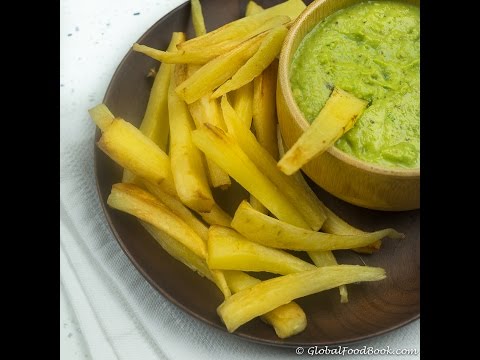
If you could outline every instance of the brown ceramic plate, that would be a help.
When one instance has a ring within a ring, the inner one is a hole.
[[[321,199],[339,215],[354,225],[365,230],[375,230],[387,227],[393,227],[407,235],[404,241],[385,240],[381,251],[373,255],[359,255],[350,251],[336,252],[339,263],[379,266],[385,268],[389,278],[379,282],[348,285],[350,303],[340,304],[338,290],[334,289],[297,300],[307,314],[308,325],[305,331],[284,341],[277,337],[271,327],[256,319],[239,328],[234,335],[260,343],[283,346],[305,346],[343,344],[355,342],[388,332],[419,318],[419,211],[397,212],[382,212],[363,209],[346,203],[333,197],[311,183],[312,187]],[[105,204],[112,184],[121,181],[121,169],[95,146],[95,160],[98,190],[108,222],[120,245],[132,262],[153,287],[172,302],[193,316],[220,329],[226,331],[216,313],[216,308],[223,300],[221,294],[214,285],[169,256],[148,234],[133,217],[110,208]],[[146,77],[149,69],[158,66],[157,62],[143,55],[129,51],[116,70],[105,96],[105,102],[115,115],[123,118],[138,126],[143,116],[152,80]],[[151,27],[137,42],[162,49],[167,47],[172,31],[186,31],[190,37],[193,33],[191,23],[189,3],[185,3],[165,16]],[[202,0],[207,29],[211,30],[242,15],[248,0]],[[233,199],[232,192],[239,193],[239,187],[235,185],[233,190],[215,193],[217,200],[231,211],[239,201],[237,196]],[[257,1],[266,8],[281,1]],[[100,138],[97,131],[96,141]]]

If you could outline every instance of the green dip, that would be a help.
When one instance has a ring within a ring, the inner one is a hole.
[[[329,97],[334,85],[370,102],[368,107],[352,129],[336,142],[335,146],[345,152],[368,162],[396,168],[416,168],[420,166],[420,103],[419,98],[420,80],[419,69],[420,47],[419,30],[420,24],[419,7],[396,2],[371,1],[358,4],[336,12],[319,23],[305,37],[294,55],[290,73],[290,79],[294,97],[299,107],[309,122],[313,121]]]

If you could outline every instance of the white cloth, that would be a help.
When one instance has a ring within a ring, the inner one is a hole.
[[[283,349],[251,343],[211,327],[185,313],[156,292],[132,265],[117,243],[107,224],[96,192],[93,168],[93,140],[95,128],[86,110],[101,101],[114,70],[131,45],[157,20],[183,2],[182,0],[85,0],[81,1],[61,0],[61,65],[60,88],[61,99],[60,132],[60,268],[61,288],[74,312],[90,356],[93,360],[172,359],[263,359],[298,358],[294,349]],[[356,346],[372,346],[379,349],[388,346],[392,349],[419,348],[419,320],[389,334],[369,340]],[[395,359],[417,359],[417,356],[395,356]],[[379,354],[378,359],[388,358]]]

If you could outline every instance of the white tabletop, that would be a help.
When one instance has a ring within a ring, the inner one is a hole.
[[[181,311],[156,292],[140,275],[122,252],[106,224],[95,190],[93,178],[93,146],[94,126],[89,119],[87,109],[101,102],[111,77],[121,59],[131,46],[151,25],[168,12],[181,4],[185,0],[62,0],[60,37],[61,53],[60,84],[61,110],[60,114],[61,150],[60,195],[61,199],[60,242],[61,283],[60,290],[60,336],[62,360],[91,359],[97,360],[120,359],[208,359],[245,358],[272,359],[297,357],[293,349],[288,350],[248,343],[204,324]],[[382,349],[419,349],[419,320],[396,331],[358,345]],[[418,359],[420,355],[402,356],[394,359]],[[393,357],[378,355],[379,360]],[[361,358],[358,356],[345,356],[349,358]]]

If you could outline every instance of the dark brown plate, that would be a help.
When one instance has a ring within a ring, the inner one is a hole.
[[[336,252],[339,263],[362,264],[386,268],[388,279],[379,282],[348,285],[350,303],[340,304],[338,290],[334,289],[297,300],[307,314],[308,325],[305,331],[284,341],[277,337],[271,327],[256,319],[239,328],[234,334],[246,339],[267,344],[283,346],[305,346],[343,344],[355,342],[388,332],[419,318],[419,232],[420,216],[419,211],[391,213],[363,209],[346,203],[333,197],[313,184],[311,185],[321,199],[339,215],[354,225],[365,230],[375,230],[387,227],[393,227],[407,235],[404,241],[385,240],[381,251],[373,255],[359,255],[350,251]],[[132,262],[153,287],[172,302],[193,316],[226,331],[216,313],[216,308],[223,300],[222,295],[213,284],[194,273],[182,264],[169,256],[148,234],[133,217],[107,207],[106,200],[113,184],[121,180],[121,169],[95,146],[95,162],[98,190],[108,222],[120,245]],[[146,77],[149,69],[158,66],[157,62],[143,55],[129,51],[116,70],[105,96],[105,102],[115,115],[123,118],[138,126],[143,116],[151,85],[151,79]],[[192,31],[189,3],[185,3],[165,16],[151,27],[137,42],[162,49],[167,47],[172,31],[186,31],[191,37]],[[211,30],[242,15],[248,0],[202,0],[207,29]],[[232,203],[232,191],[215,193],[217,200],[231,211],[238,202],[238,198]],[[281,1],[257,1],[266,8]],[[96,141],[100,137],[97,131]]]

